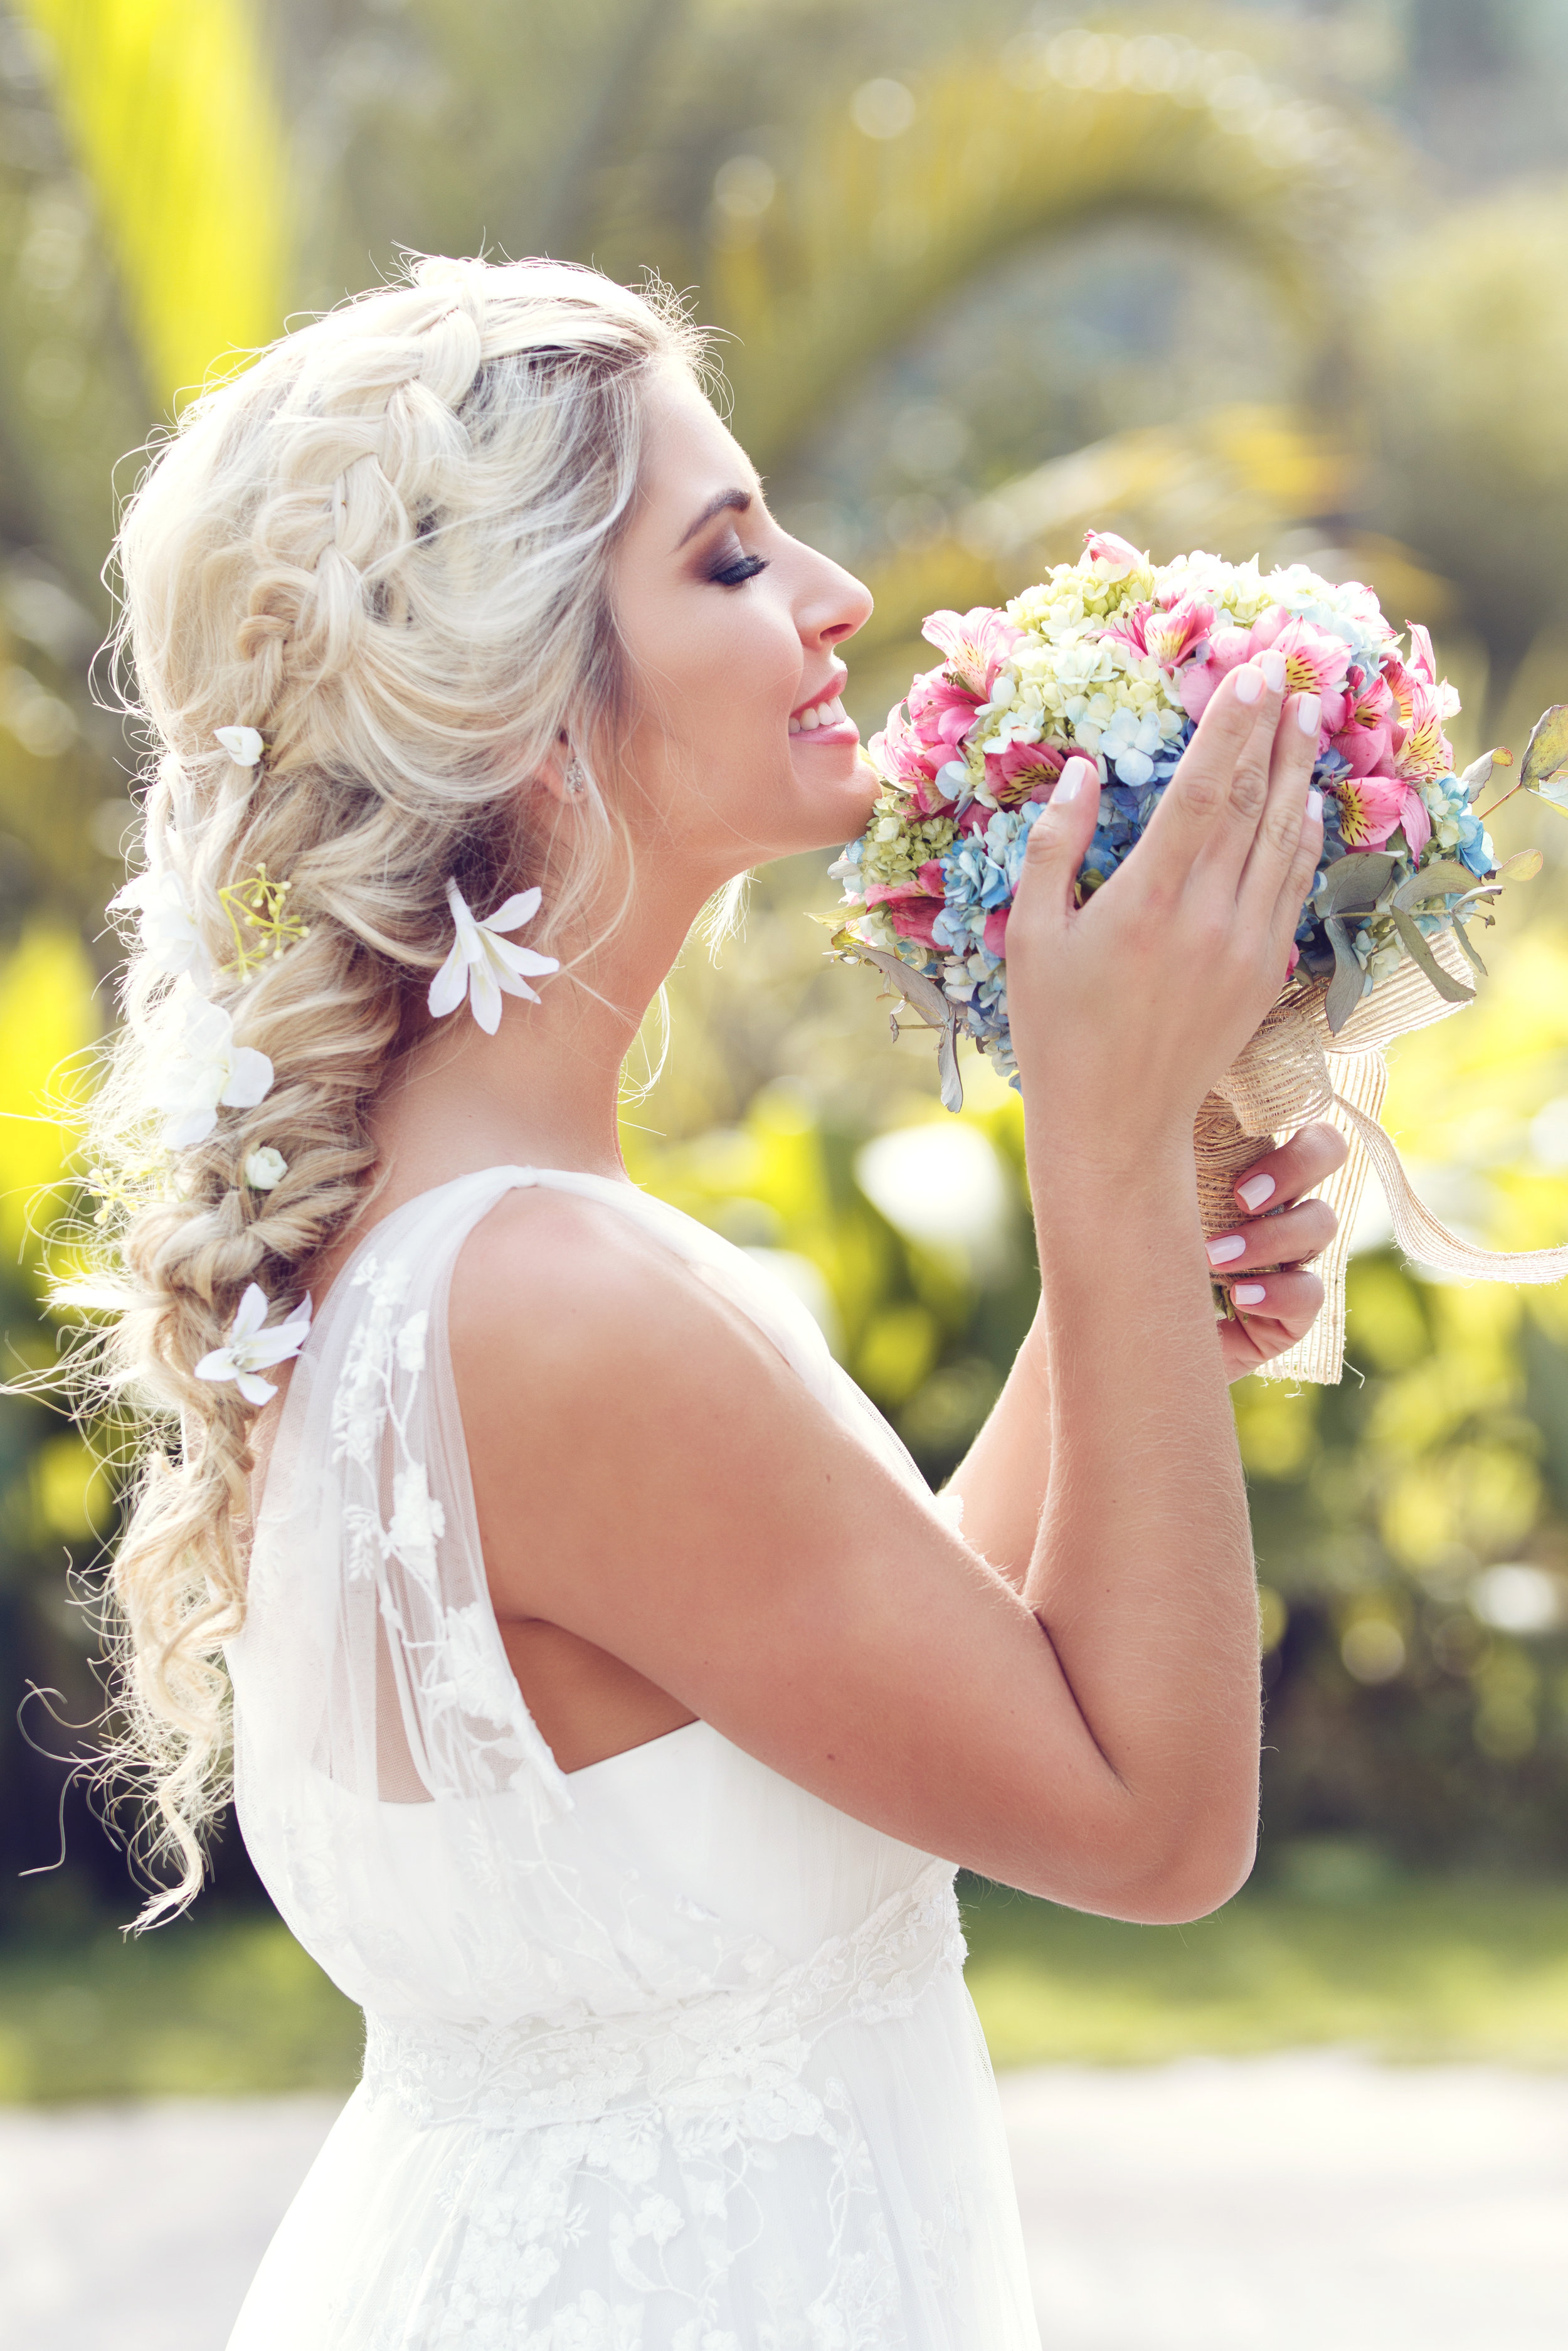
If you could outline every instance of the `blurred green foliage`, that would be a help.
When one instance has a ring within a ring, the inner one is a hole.
[[[851,658],[855,714],[874,725],[916,662],[924,611],[1010,593],[1099,522],[1167,554],[1196,544],[1370,579],[1395,618],[1425,617],[1467,702],[1460,752],[1512,738],[1568,684],[1568,417],[1561,395],[1568,220],[1568,43],[1553,10],[1465,0],[1071,6],[967,0],[0,0],[0,1317],[12,1365],[34,1369],[54,1345],[37,1316],[37,1240],[69,1149],[47,1112],[109,1017],[100,915],[135,830],[125,740],[87,693],[119,461],[162,427],[176,392],[274,329],[286,308],[329,302],[414,247],[565,252],[626,274],[655,265],[724,330],[736,419],[785,518],[865,572],[879,611]],[[1261,1559],[1270,1706],[1264,1855],[1334,1836],[1426,1865],[1556,1865],[1568,1840],[1568,1311],[1557,1297],[1437,1288],[1411,1275],[1368,1230],[1351,1275],[1353,1375],[1335,1392],[1238,1395]],[[946,1123],[921,1040],[892,1040],[868,977],[828,968],[804,910],[833,894],[814,860],[759,877],[746,933],[711,967],[695,944],[672,983],[673,1047],[663,1078],[625,1113],[628,1164],[642,1180],[772,1260],[817,1310],[842,1357],[940,1479],[982,1418],[1034,1303],[1018,1103],[973,1063],[964,1120]],[[1405,1044],[1388,1117],[1438,1208],[1513,1246],[1568,1234],[1568,836],[1509,810],[1503,845],[1542,838],[1549,871],[1507,905],[1480,1007]],[[81,1439],[38,1404],[0,1405],[0,1912],[68,1920],[125,1901],[122,1863],[68,1806],[71,1871],[16,1889],[16,1870],[55,1855],[60,1772],[11,1730],[12,1691],[36,1680],[78,1724],[97,1706],[88,1635],[64,1579],[99,1550],[111,1504]],[[79,1740],[33,1706],[28,1734],[65,1750]],[[1068,1921],[1057,1950],[1092,1955],[1098,1928]]]

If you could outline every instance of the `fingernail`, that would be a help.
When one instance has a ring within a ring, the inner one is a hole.
[[[1243,1283],[1232,1285],[1230,1293],[1233,1302],[1238,1305],[1248,1306],[1259,1304],[1264,1301],[1267,1294],[1265,1286],[1260,1283]]]
[[[1307,797],[1307,813],[1313,820],[1322,820],[1323,809],[1323,794],[1318,788],[1313,787],[1309,789]]]
[[[1070,805],[1080,797],[1088,778],[1093,771],[1087,758],[1078,758],[1068,761],[1052,792],[1052,804]]]
[[[1297,705],[1297,718],[1300,728],[1304,735],[1315,737],[1319,730],[1321,718],[1322,696],[1315,693],[1305,693],[1299,697]]]
[[[1236,695],[1244,704],[1252,705],[1260,699],[1264,691],[1265,680],[1260,669],[1255,664],[1248,664],[1236,672]]]
[[[1256,1211],[1276,1190],[1276,1180],[1265,1172],[1247,1177],[1236,1186],[1238,1196],[1249,1211]]]
[[[1276,649],[1270,647],[1259,657],[1259,666],[1270,689],[1275,692],[1281,691],[1286,682],[1286,660],[1284,655]]]
[[[1232,1261],[1245,1252],[1247,1242],[1245,1237],[1239,1235],[1228,1235],[1208,1241],[1206,1246],[1210,1265],[1218,1267]]]

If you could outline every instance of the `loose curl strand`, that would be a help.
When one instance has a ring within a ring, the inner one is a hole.
[[[162,1875],[139,1925],[188,1905],[204,1879],[204,1833],[228,1795],[228,1687],[222,1650],[244,1624],[254,1408],[233,1384],[196,1377],[254,1281],[279,1312],[298,1300],[309,1265],[365,1205],[378,1174],[368,1114],[450,944],[449,874],[478,911],[549,870],[550,896],[530,946],[574,937],[582,911],[631,891],[628,830],[601,785],[626,720],[607,562],[636,495],[647,387],[662,365],[704,371],[702,340],[665,287],[632,291],[570,265],[416,258],[401,282],[356,298],[283,339],[188,409],[129,501],[118,539],[117,667],[124,705],[146,732],[144,852],[150,872],[176,877],[211,974],[202,991],[231,1016],[236,1041],[270,1058],[275,1082],[255,1108],[220,1108],[210,1136],[172,1155],[162,1147],[156,1106],[192,984],[132,946],[123,982],[123,1019],[89,1117],[89,1155],[107,1204],[90,1280],[65,1293],[96,1312],[73,1373],[83,1408],[132,1409],[138,1431],[129,1520],[107,1577],[116,1719],[105,1768],[148,1798],[138,1855]],[[276,956],[238,958],[224,896],[260,872],[283,882],[306,934]],[[521,789],[566,737],[590,781],[553,835]],[[258,730],[265,757],[243,767],[214,738],[231,726]],[[246,1159],[267,1147],[287,1164],[272,1190],[246,1182]]]

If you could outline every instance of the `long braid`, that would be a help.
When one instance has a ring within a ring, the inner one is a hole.
[[[226,1682],[220,1650],[243,1625],[254,1410],[234,1384],[196,1377],[254,1281],[277,1309],[294,1303],[311,1264],[362,1205],[377,1174],[368,1113],[410,1029],[409,1009],[451,944],[446,877],[486,904],[539,867],[523,789],[565,726],[587,751],[612,735],[620,697],[605,560],[635,493],[643,384],[654,365],[697,360],[693,332],[674,307],[563,266],[431,262],[272,347],[248,373],[198,402],[140,487],[122,525],[123,639],[158,752],[144,810],[150,870],[174,879],[196,931],[208,998],[231,1017],[235,1040],[271,1061],[274,1082],[253,1108],[220,1108],[212,1133],[160,1165],[153,1110],[193,986],[145,946],[129,959],[123,1026],[93,1117],[92,1153],[120,1213],[94,1300],[112,1314],[109,1378],[144,1409],[149,1428],[136,1501],[113,1568],[125,1732],[110,1760],[139,1775],[152,1797],[150,1844],[175,1864],[176,1882],[150,1903],[143,1922],[190,1900],[202,1881],[202,1827],[226,1793]],[[627,848],[610,805],[594,790],[545,914],[560,928]],[[234,895],[259,875],[285,883],[301,935],[256,961]],[[218,726],[257,729],[266,755],[243,766],[214,740]],[[270,1190],[246,1180],[257,1151],[277,1153],[287,1170]]]

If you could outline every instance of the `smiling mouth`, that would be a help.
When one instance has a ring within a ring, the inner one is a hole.
[[[791,716],[789,722],[789,733],[792,737],[823,728],[841,728],[848,721],[841,698],[836,694]]]

